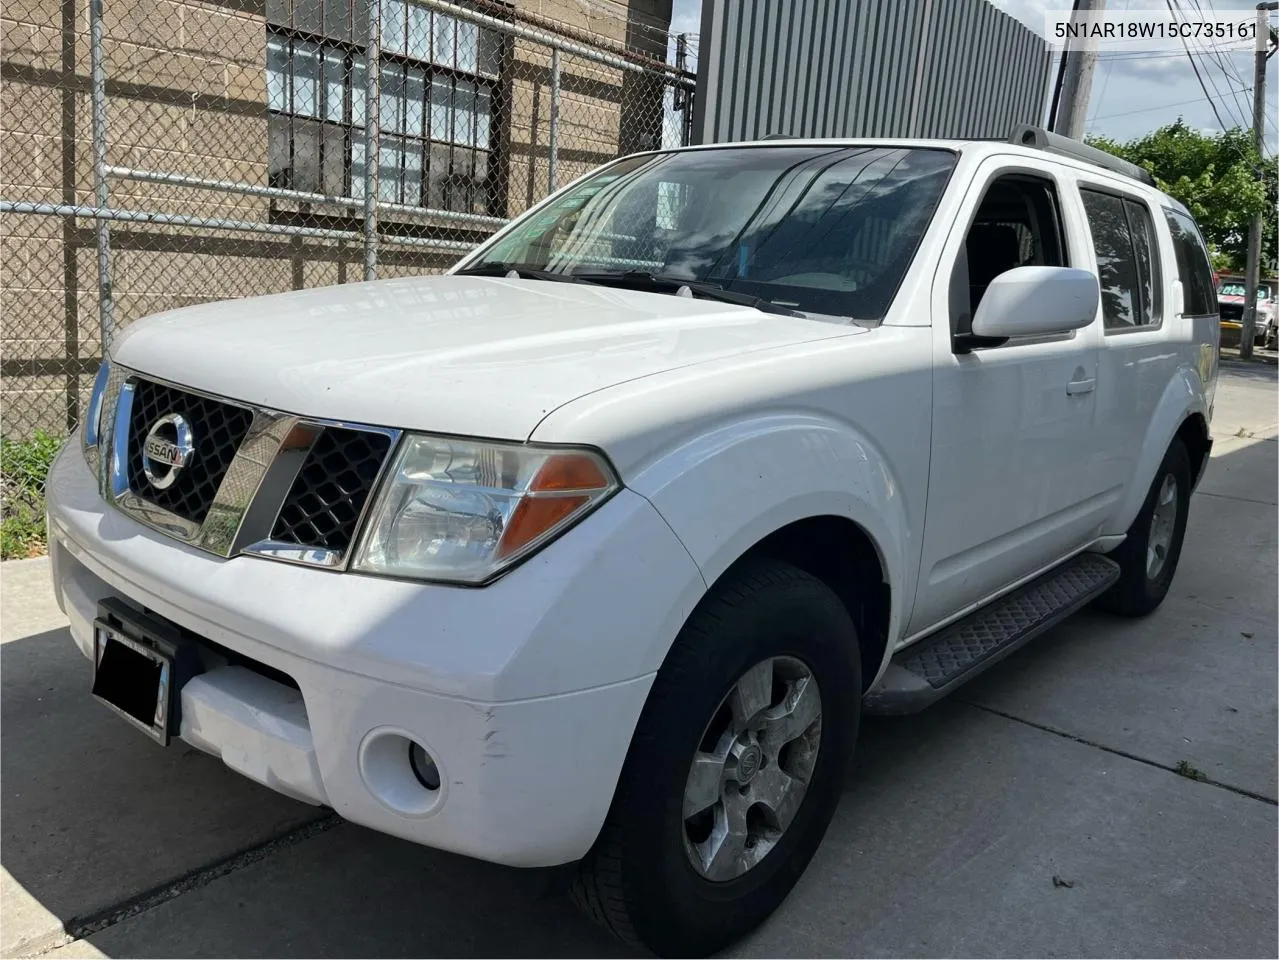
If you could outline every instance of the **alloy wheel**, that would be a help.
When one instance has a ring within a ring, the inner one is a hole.
[[[809,667],[794,657],[772,657],[755,664],[739,678],[712,716],[691,763],[683,800],[684,844],[691,863],[701,876],[716,883],[736,879],[761,862],[783,837],[804,800],[820,749],[822,705],[819,687]]]
[[[1151,526],[1147,548],[1147,577],[1152,580],[1156,579],[1163,569],[1168,557],[1174,536],[1178,510],[1178,487],[1176,477],[1169,472],[1165,477],[1159,489],[1151,521]]]

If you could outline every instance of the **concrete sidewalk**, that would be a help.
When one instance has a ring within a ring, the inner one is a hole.
[[[1277,947],[1276,842],[1277,511],[1276,368],[1224,363],[1214,426],[1218,439],[1207,478],[1194,498],[1185,550],[1171,596],[1154,616],[1135,622],[1085,612],[1036,641],[950,700],[914,718],[868,720],[844,800],[812,867],[779,912],[732,952],[739,956],[1103,956],[1274,956]],[[133,956],[625,956],[559,898],[538,898],[523,874],[378,836],[258,787],[187,747],[158,748],[88,698],[89,667],[73,646],[49,594],[45,561],[19,561],[0,568],[2,679],[0,955]]]

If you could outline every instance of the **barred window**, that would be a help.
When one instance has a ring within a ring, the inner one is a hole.
[[[494,95],[498,81],[502,37],[495,32],[427,9],[409,0],[382,0],[380,102],[376,108],[380,127],[378,199],[413,206],[488,214],[492,195]],[[269,182],[274,187],[363,198],[366,157],[364,140],[367,24],[364,0],[269,0],[266,74],[269,117]]]

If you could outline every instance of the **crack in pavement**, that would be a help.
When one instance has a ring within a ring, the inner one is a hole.
[[[185,874],[88,915],[64,922],[62,931],[21,944],[18,956],[28,958],[41,957],[60,947],[86,938],[162,905],[323,833],[344,822],[336,813],[331,812],[303,825]],[[1188,779],[1273,806],[1279,806],[1279,800],[1204,776],[1187,777],[1172,766],[1088,739],[1045,724],[1029,720],[986,705],[956,697],[964,705],[1043,732]]]
[[[1196,491],[1196,496],[1203,496],[1261,505],[1276,506],[1276,501],[1270,501],[1204,491]]]
[[[336,813],[331,812],[293,829],[164,883],[88,915],[65,921],[61,932],[36,938],[20,946],[19,957],[40,957],[58,948],[87,937],[141,914],[248,866],[263,860],[277,852],[302,843],[344,822]]]
[[[1201,774],[1197,777],[1191,777],[1178,771],[1176,767],[1147,758],[1082,737],[1048,725],[1018,717],[1014,715],[973,701],[956,698],[960,703],[1016,723],[1022,724],[1056,736],[1152,767],[1157,768],[1189,780],[1220,788],[1238,795],[1274,806],[1279,806],[1279,800],[1244,788],[1218,781]]]

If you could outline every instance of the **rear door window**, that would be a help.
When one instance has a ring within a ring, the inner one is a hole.
[[[1134,328],[1148,323],[1142,301],[1139,256],[1132,234],[1124,200],[1115,195],[1088,189],[1080,189],[1088,219],[1097,261],[1104,325],[1107,330]]]
[[[1132,239],[1138,277],[1139,310],[1138,325],[1146,326],[1159,324],[1162,318],[1161,280],[1159,270],[1158,248],[1150,215],[1145,204],[1131,199],[1124,199],[1123,203]]]
[[[1184,314],[1188,316],[1214,316],[1219,312],[1208,251],[1194,220],[1180,211],[1165,208],[1164,212],[1173,240],[1173,246],[1184,296]]]

